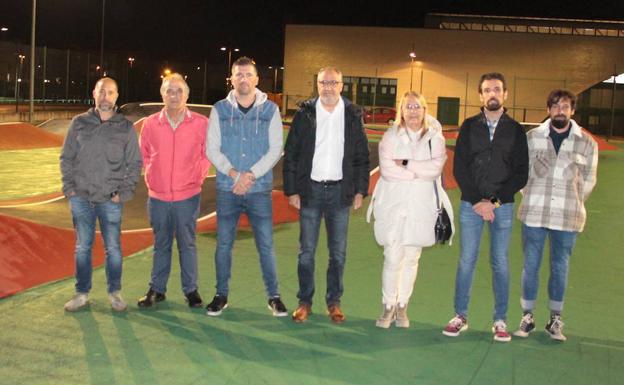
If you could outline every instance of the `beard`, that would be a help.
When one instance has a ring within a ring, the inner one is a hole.
[[[562,129],[568,126],[570,120],[565,117],[566,116],[561,115],[557,115],[551,119],[551,122],[552,126],[558,129]]]
[[[103,112],[109,112],[113,110],[114,109],[114,105],[110,103],[104,102],[105,103],[101,103],[97,106],[98,110],[102,111]]]
[[[340,96],[335,94],[336,93],[321,93],[320,97],[323,104],[332,106],[337,104]]]
[[[489,99],[485,105],[485,108],[489,111],[495,111],[499,110],[502,106],[498,99],[494,98]]]

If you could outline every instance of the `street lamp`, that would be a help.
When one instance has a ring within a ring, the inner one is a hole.
[[[16,113],[19,112],[19,104],[20,88],[22,72],[23,62],[26,56],[22,54],[18,54],[19,65],[16,69],[16,78],[15,91],[16,109]]]
[[[129,100],[129,98],[130,78],[129,80],[130,74],[130,70],[131,68],[132,70],[135,59],[134,57],[128,57],[128,67],[126,67],[126,77],[125,96],[126,102],[130,101]]]
[[[409,54],[410,60],[411,58],[410,71],[410,91],[412,91],[413,81],[413,72],[414,60],[416,57],[416,53],[412,50]]]
[[[228,65],[226,73],[226,90],[228,90],[230,86],[230,75],[232,59],[232,52],[238,52],[241,50],[238,48],[230,48],[224,46],[220,48],[221,51],[229,53],[228,54]]]
[[[102,0],[102,7],[101,28],[101,32],[100,53],[100,64],[103,68],[104,66],[104,47],[105,25],[105,18],[106,0]],[[104,71],[103,70],[104,74],[102,75],[106,76],[106,72]]]
[[[271,66],[267,67],[270,69],[274,69],[274,76],[273,89],[273,93],[276,94],[277,92],[277,85],[278,73],[278,69],[284,70],[284,67],[282,66]]]

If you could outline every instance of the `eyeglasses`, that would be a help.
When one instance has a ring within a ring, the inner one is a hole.
[[[406,103],[405,108],[409,110],[415,110],[413,111],[419,110],[423,107],[422,106],[418,104],[407,104]]]
[[[342,83],[341,81],[331,80],[320,80],[322,81],[318,81],[318,84],[324,87],[335,88],[338,84]]]

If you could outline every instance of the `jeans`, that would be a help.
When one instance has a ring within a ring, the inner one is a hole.
[[[105,267],[108,293],[112,293],[121,289],[122,264],[122,254],[120,244],[120,238],[123,204],[110,201],[98,203],[92,202],[77,196],[73,196],[69,198],[73,222],[76,234],[75,260],[76,278],[76,292],[83,293],[88,293],[92,285],[92,249],[95,236],[96,219],[99,220],[101,233],[104,243],[106,259]]]
[[[236,230],[241,214],[246,213],[252,228],[259,257],[263,280],[268,297],[275,297],[279,296],[275,254],[273,247],[273,219],[271,191],[248,193],[244,195],[238,195],[228,191],[217,190],[217,247],[215,253],[216,276],[217,280],[216,287],[217,294],[221,296],[227,296],[229,291],[229,281],[231,277],[232,250],[236,235]]]
[[[539,271],[541,264],[546,237],[550,237],[550,275],[548,284],[549,302],[550,311],[562,312],[565,291],[567,284],[569,261],[577,236],[578,232],[553,230],[542,227],[532,227],[522,224],[522,241],[524,256],[524,266],[522,274],[522,292],[521,305],[524,311],[530,311],[534,309],[538,291],[539,281]]]
[[[343,274],[346,257],[346,251],[349,215],[350,205],[343,206],[341,200],[341,184],[327,185],[313,182],[310,196],[302,203],[300,211],[300,251],[298,257],[298,268],[299,290],[297,295],[300,304],[307,304],[311,305],[315,290],[314,272],[315,268],[315,253],[318,242],[321,218],[325,218],[329,256],[329,261],[327,271],[327,280],[326,305],[339,304],[343,291]]]
[[[154,248],[153,261],[150,284],[150,289],[163,294],[167,292],[167,284],[171,268],[173,238],[176,238],[180,264],[182,289],[184,294],[197,290],[197,272],[196,223],[199,213],[200,193],[186,200],[176,201],[163,201],[150,197],[148,201],[148,213],[154,237]]]
[[[488,222],[490,237],[490,262],[492,270],[492,278],[495,304],[493,320],[506,320],[509,292],[509,273],[508,250],[512,229],[514,203],[506,203],[494,210],[495,218],[493,223]],[[456,276],[456,280],[454,304],[456,314],[466,318],[467,316],[475,267],[478,259],[482,232],[484,223],[482,217],[475,213],[471,203],[461,200],[460,207],[460,215],[461,251]]]

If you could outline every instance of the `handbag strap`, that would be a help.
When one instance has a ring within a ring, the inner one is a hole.
[[[436,180],[437,181],[437,177],[433,182],[435,195],[436,197],[436,207],[439,212],[441,208],[440,205],[440,204],[437,186]],[[430,153],[430,157],[432,160],[432,153],[431,140],[430,138],[428,142]]]

